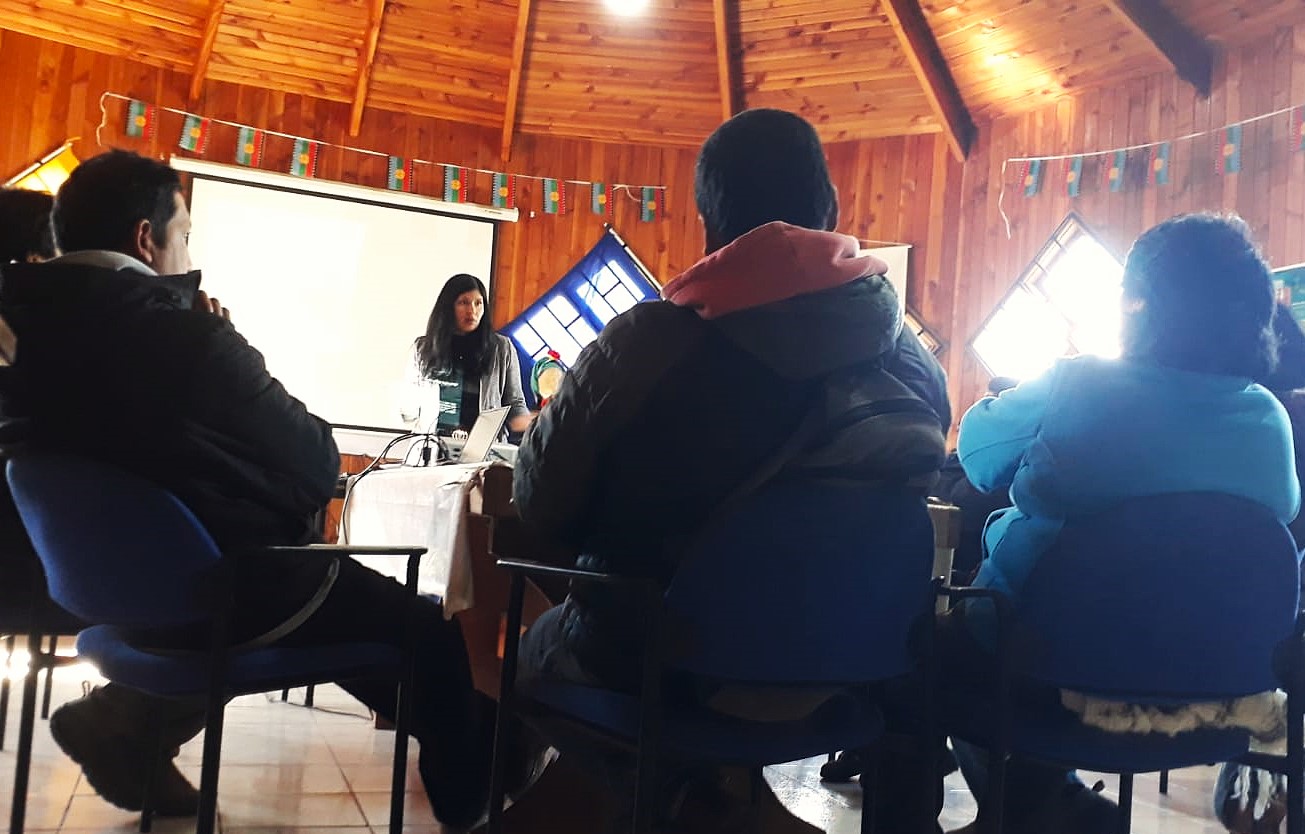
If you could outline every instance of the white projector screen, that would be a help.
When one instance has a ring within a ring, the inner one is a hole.
[[[481,278],[491,290],[496,220],[452,215],[410,205],[386,204],[387,192],[339,185],[335,190],[360,194],[346,197],[287,189],[309,187],[301,180],[260,171],[258,184],[195,176],[192,184],[190,252],[203,277],[201,287],[231,310],[233,324],[265,357],[269,371],[316,414],[336,425],[399,427],[400,390],[413,340],[424,332],[429,311],[449,276],[465,272]],[[441,203],[401,194],[407,203]],[[186,160],[187,170],[200,165]]]

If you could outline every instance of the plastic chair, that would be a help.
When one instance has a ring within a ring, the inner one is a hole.
[[[831,483],[789,482],[762,488],[708,528],[686,552],[668,589],[645,579],[551,567],[527,561],[499,560],[499,565],[513,571],[492,788],[490,831],[501,832],[505,744],[509,715],[517,713],[549,734],[549,728],[582,732],[599,742],[635,750],[637,757],[634,827],[640,833],[652,830],[658,767],[665,760],[759,766],[795,760],[835,749],[868,749],[883,733],[883,716],[862,690],[866,685],[904,675],[915,667],[907,646],[910,626],[931,612],[933,533],[923,500],[906,494]],[[516,671],[525,575],[565,576],[574,581],[643,589],[654,615],[645,652],[641,693],[635,695],[544,679],[517,685]],[[835,696],[804,720],[760,723],[729,717],[702,707],[667,708],[660,697],[666,673],[694,676],[720,684],[849,687],[862,693]],[[862,829],[873,830],[873,797],[866,797]]]
[[[69,456],[32,452],[11,459],[6,473],[20,514],[44,567],[52,599],[93,626],[78,634],[78,651],[112,681],[163,697],[206,697],[207,710],[197,834],[212,834],[215,828],[219,765],[225,703],[233,696],[356,677],[391,676],[400,680],[390,819],[391,834],[401,833],[407,761],[407,732],[412,651],[363,642],[301,648],[266,647],[247,649],[229,646],[228,629],[233,592],[230,566],[194,515],[170,493],[140,478],[109,465]],[[212,641],[208,651],[153,653],[133,645],[126,635],[133,629],[163,629],[209,623]],[[257,559],[259,551],[294,551],[328,560],[352,553],[407,556],[407,588],[415,601],[418,560],[424,548],[311,547],[261,548],[241,555]],[[31,758],[32,714],[24,712],[20,729],[20,770]],[[140,830],[150,830],[150,777],[147,781]],[[21,831],[21,811],[14,816]]]
[[[1171,737],[1160,734],[1109,733],[1086,726],[1066,711],[1013,713],[1009,687],[1016,680],[1127,703],[1169,705],[1230,699],[1278,688],[1273,662],[1275,650],[1297,630],[1299,567],[1292,535],[1263,506],[1241,498],[1211,493],[1181,493],[1130,499],[1099,514],[1068,521],[1053,547],[1040,557],[1016,603],[985,589],[947,589],[953,597],[995,599],[1002,627],[996,669],[1002,696],[997,720],[950,709],[949,728],[954,736],[989,748],[991,764],[983,823],[988,831],[1001,831],[1006,755],[1013,753],[1035,761],[1120,775],[1120,833],[1131,828],[1132,775],[1235,759],[1248,751],[1249,733],[1239,730],[1201,729]],[[1298,694],[1289,690],[1289,727],[1296,727],[1289,784],[1289,834],[1301,834],[1301,706]]]

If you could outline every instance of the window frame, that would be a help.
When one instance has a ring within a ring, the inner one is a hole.
[[[1072,351],[1061,356],[1075,356],[1083,353],[1074,342],[1072,334],[1076,320],[1065,313],[1063,306],[1046,290],[1039,286],[1040,281],[1049,275],[1057,259],[1077,240],[1084,237],[1094,242],[1110,257],[1120,265],[1121,273],[1125,261],[1079,213],[1070,211],[984,318],[967,343],[967,348],[983,369],[993,376],[1004,375],[1007,369],[994,369],[985,359],[976,345],[996,318],[1004,311],[1008,303],[1020,292],[1027,291],[1058,313],[1063,324],[1068,328],[1067,342]]]

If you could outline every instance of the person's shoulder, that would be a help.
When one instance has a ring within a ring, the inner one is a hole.
[[[609,340],[629,338],[643,338],[648,332],[661,330],[671,332],[692,328],[701,324],[702,320],[693,310],[662,300],[641,302],[619,315],[607,324],[601,335]]]

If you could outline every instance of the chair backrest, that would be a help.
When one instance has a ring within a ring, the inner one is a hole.
[[[1059,687],[1135,703],[1167,703],[1230,698],[1276,688],[1271,661],[1276,646],[1292,633],[1299,599],[1299,561],[1295,543],[1286,528],[1263,506],[1241,498],[1211,493],[1181,493],[1129,499],[1098,514],[1068,521],[1052,548],[1040,557],[1020,595],[1017,619],[1027,650],[1016,654],[1019,673]]]
[[[666,597],[668,660],[673,667],[723,681],[762,683],[860,683],[890,678],[909,670],[908,634],[912,624],[932,606],[933,531],[923,499],[902,492],[829,482],[794,481],[765,486],[703,532],[686,553]]]
[[[64,608],[88,622],[135,627],[165,627],[203,620],[213,607],[211,572],[220,558],[219,549],[191,512],[168,491],[111,465],[72,456],[31,451],[11,459],[7,466],[7,478],[19,513],[45,570],[51,597]]]

